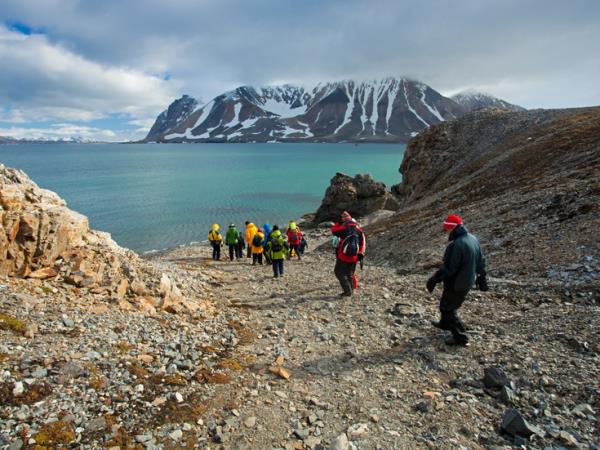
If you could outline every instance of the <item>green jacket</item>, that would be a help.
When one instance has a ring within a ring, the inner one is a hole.
[[[282,235],[280,230],[276,230],[271,233],[269,241],[266,246],[267,254],[271,260],[281,260],[285,259],[289,246],[286,239]],[[274,251],[273,246],[274,248],[278,242],[279,251]]]
[[[443,266],[438,270],[434,276],[436,281],[444,283],[444,288],[462,292],[468,291],[473,287],[476,278],[476,274],[482,275],[486,275],[486,260],[481,250],[479,242],[476,237],[469,233],[463,225],[457,225],[452,231],[449,236],[450,242],[446,249],[443,260]]]
[[[227,245],[235,245],[237,244],[240,237],[239,231],[234,227],[229,227],[228,232],[227,230],[225,241]]]

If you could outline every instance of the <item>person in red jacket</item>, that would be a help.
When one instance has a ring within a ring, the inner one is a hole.
[[[303,236],[300,229],[293,220],[290,222],[286,233],[289,246],[288,259],[292,256],[292,251],[294,251],[300,261],[301,257],[300,247]]]
[[[344,211],[341,215],[341,220],[333,225],[331,229],[332,234],[340,238],[336,250],[336,263],[334,271],[335,275],[339,281],[343,291],[339,297],[347,297],[351,296],[355,287],[355,275],[356,263],[363,260],[366,245],[366,241],[364,233],[357,222],[352,218],[348,212]]]

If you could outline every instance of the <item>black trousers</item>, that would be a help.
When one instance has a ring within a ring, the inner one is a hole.
[[[243,241],[242,243],[238,243],[236,247],[236,258],[238,258],[238,259],[243,257],[244,248],[243,245]]]
[[[213,252],[212,253],[212,259],[215,260],[219,260],[220,258],[220,251],[221,247],[220,243],[212,243]]]
[[[228,244],[229,254],[230,261],[233,261],[235,255],[236,257],[237,255],[237,245],[235,244]]]
[[[263,254],[261,253],[253,253],[252,256],[253,261],[252,264],[254,265],[258,262],[261,266],[263,263]]]
[[[251,258],[252,252],[251,254],[251,250],[252,244],[251,243],[247,243],[247,254],[246,256],[247,258]]]
[[[336,263],[334,270],[335,275],[339,281],[342,288],[344,294],[352,294],[354,285],[353,278],[355,271],[356,267],[356,263],[351,263],[342,261],[337,258]]]
[[[457,311],[461,306],[465,299],[468,291],[455,291],[449,288],[444,287],[439,307],[441,315],[440,323],[440,327],[451,332],[456,342],[463,343],[468,342],[468,336],[464,324],[457,315]]]
[[[298,244],[294,244],[290,243],[288,253],[288,254],[290,258],[292,254],[292,250],[294,250],[299,260],[301,259],[301,254],[299,249],[300,245]]]

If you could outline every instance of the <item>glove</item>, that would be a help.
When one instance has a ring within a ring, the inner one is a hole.
[[[437,283],[433,276],[427,280],[426,287],[429,292],[432,293]]]
[[[476,279],[476,286],[479,290],[484,292],[489,290],[489,286],[488,285],[486,275],[478,275]]]
[[[357,260],[360,262],[362,262],[364,258],[364,254],[360,254],[360,252],[357,257]]]

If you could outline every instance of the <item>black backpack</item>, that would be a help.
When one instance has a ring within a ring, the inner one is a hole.
[[[359,252],[360,242],[360,234],[356,227],[348,227],[348,233],[346,237],[343,241],[341,250],[344,255],[351,257],[357,256]]]
[[[257,234],[256,233],[252,241],[252,245],[255,247],[259,247],[262,246],[262,241],[261,237]]]
[[[277,252],[281,252],[283,249],[283,247],[279,239],[277,238],[272,238],[270,242],[271,242],[271,251],[277,253]]]

